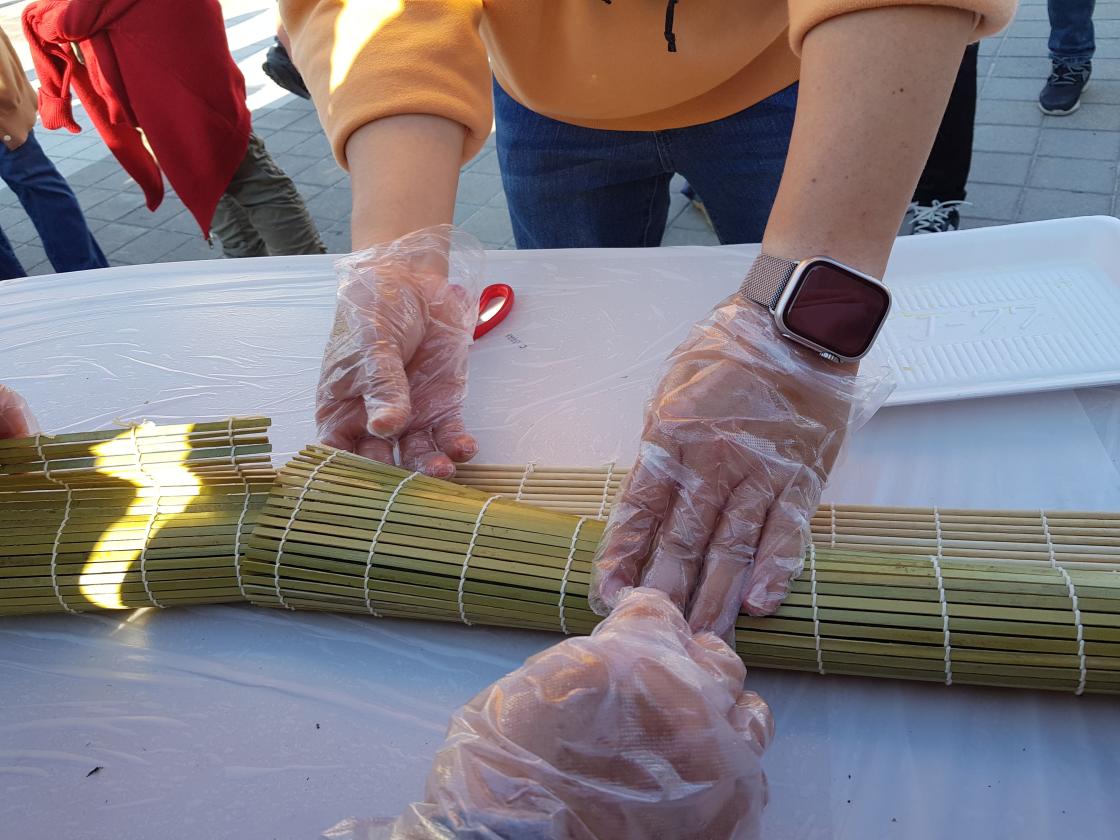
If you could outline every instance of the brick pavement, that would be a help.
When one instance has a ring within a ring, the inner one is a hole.
[[[1118,212],[1117,164],[1120,160],[1120,0],[1098,0],[1095,14],[1098,48],[1093,77],[1079,111],[1068,117],[1044,117],[1034,102],[1048,69],[1046,46],[1047,28],[1045,0],[1025,0],[1012,26],[1003,34],[981,44],[980,91],[973,168],[963,226],[973,227],[1064,216]],[[231,48],[245,74],[255,127],[278,162],[296,182],[332,253],[349,251],[348,221],[351,192],[345,175],[334,163],[311,105],[276,88],[259,69],[274,28],[274,4],[268,0],[223,0]],[[209,247],[176,197],[171,192],[155,214],[146,210],[140,192],[109,154],[79,108],[78,119],[87,129],[80,135],[37,130],[40,142],[75,189],[96,236],[114,265],[215,258],[221,251]],[[512,233],[492,142],[464,170],[454,220],[491,248],[513,248]],[[10,190],[0,188],[0,222],[31,274],[51,271],[34,231]],[[664,244],[715,244],[715,236],[699,214],[674,190]],[[18,40],[18,16],[25,2],[0,3],[0,23],[14,40]]]

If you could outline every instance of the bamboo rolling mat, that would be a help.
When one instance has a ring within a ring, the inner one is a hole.
[[[740,615],[736,629],[737,650],[750,665],[881,677],[1120,694],[1120,516],[1091,513],[882,509],[837,506],[823,508],[813,520],[814,540],[804,571],[777,614],[763,619]],[[324,447],[311,446],[283,469],[247,546],[242,572],[245,592],[256,604],[293,609],[318,609],[585,633],[599,620],[587,606],[591,562],[621,476],[613,470],[529,469],[518,467],[464,467],[457,486]]]
[[[255,417],[213,423],[167,426],[145,424],[126,429],[0,441],[0,615],[243,601],[237,560],[276,475],[269,464],[268,419]]]

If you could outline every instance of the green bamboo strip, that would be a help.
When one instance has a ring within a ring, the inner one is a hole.
[[[244,601],[239,564],[275,477],[268,458],[267,419],[256,417],[209,423],[158,426],[147,424],[131,429],[0,441],[0,615]]]
[[[770,617],[739,616],[735,631],[738,650],[751,665],[896,678],[1120,694],[1120,517],[1109,513],[892,509],[836,506],[814,516],[815,544],[810,569],[794,582],[786,602]],[[465,467],[455,486],[314,445],[281,470],[247,548],[243,567],[246,595],[259,605],[585,632],[598,622],[586,603],[595,548],[622,474],[611,471]]]

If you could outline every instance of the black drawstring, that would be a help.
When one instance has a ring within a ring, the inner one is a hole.
[[[667,48],[669,52],[677,52],[676,39],[674,31],[674,20],[675,6],[679,0],[667,0],[666,14],[665,19],[665,29],[664,33],[667,43]],[[606,4],[610,5],[613,0],[601,0]]]
[[[676,52],[676,39],[673,31],[674,21],[674,10],[678,0],[668,0],[666,9],[665,26],[665,36],[667,43],[669,52]]]

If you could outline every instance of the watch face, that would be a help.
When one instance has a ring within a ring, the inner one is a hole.
[[[868,351],[890,308],[890,296],[885,287],[843,267],[824,262],[808,264],[799,274],[782,313],[782,320],[788,330],[843,357],[858,358]]]

